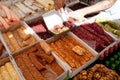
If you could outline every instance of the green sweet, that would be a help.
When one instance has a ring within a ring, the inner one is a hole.
[[[120,36],[120,30],[115,29],[110,26],[107,24],[105,24],[104,28],[105,30],[114,34]]]
[[[103,21],[105,22],[100,22],[105,25],[106,24],[107,24],[113,28],[115,29],[119,29],[120,27],[120,25],[117,23],[113,21]]]
[[[110,58],[110,62],[113,63],[114,63],[115,59],[114,58]]]
[[[105,24],[104,29],[109,32],[114,33],[115,29],[111,28],[108,24]]]
[[[120,52],[117,52],[117,54],[120,58]]]
[[[115,55],[113,56],[115,60],[116,59],[118,58],[118,55]]]
[[[116,66],[115,64],[111,64],[111,69],[115,70]]]
[[[105,61],[105,65],[108,67],[110,65],[110,61]]]
[[[116,66],[119,66],[120,62],[119,61],[115,61]]]
[[[106,20],[108,21],[101,19],[96,19],[96,23],[101,27],[107,31],[112,33],[118,36],[119,38],[120,36],[120,24],[117,23],[113,21],[109,20],[110,21]]]
[[[119,36],[120,36],[120,30],[115,30],[114,33],[115,34]]]

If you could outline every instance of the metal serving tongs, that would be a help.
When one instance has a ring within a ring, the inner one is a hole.
[[[71,19],[68,15],[68,11],[63,8],[62,8],[58,11],[59,13],[62,20],[63,18],[63,22],[65,22],[70,21],[72,24],[72,26],[79,26],[84,23],[87,22],[88,22],[86,18],[82,19],[83,20],[79,20],[72,18]]]
[[[60,8],[60,10],[58,11],[60,15],[63,20],[63,22],[65,22],[70,18],[67,16],[67,12],[63,9],[65,8]]]

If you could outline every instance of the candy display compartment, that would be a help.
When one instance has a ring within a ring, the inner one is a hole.
[[[49,30],[49,32],[51,32],[53,35],[59,35],[60,34],[68,32],[72,26],[71,26],[71,22],[70,22],[70,26],[64,25],[64,22],[65,22],[65,24],[67,24],[66,22],[67,22],[67,15],[65,15],[67,13],[63,12],[63,13],[59,12],[54,9],[54,10],[52,10],[42,15],[44,21],[48,30]],[[69,22],[68,22],[69,23]],[[69,24],[68,25],[69,25]]]
[[[33,20],[32,19],[32,24],[31,21],[28,21],[27,23],[33,30],[40,38],[45,40],[53,36],[51,33],[50,34],[42,18],[38,17],[40,18],[37,18]]]
[[[56,55],[57,56],[65,63],[66,63],[66,65],[69,70],[69,76],[72,77],[78,73],[79,71],[83,69],[96,60],[97,56],[97,53],[88,46],[87,47],[87,43],[86,45],[82,40],[78,40],[78,38],[73,35],[75,34],[70,33],[69,34],[65,34],[65,35],[56,39],[52,39],[51,42],[49,39],[49,43],[53,51]]]
[[[119,25],[120,20],[119,19],[117,20],[106,20],[97,18],[96,21],[100,27],[101,27],[107,32],[117,39],[119,39],[120,37],[120,23]]]
[[[22,22],[22,23],[15,27],[12,28],[14,29],[10,28],[12,29],[5,32],[1,32],[0,37],[1,35],[1,40],[3,44],[8,52],[8,53],[12,54],[18,51],[20,51],[25,48],[27,48],[32,45],[36,43],[36,42],[40,40],[40,39],[34,32],[33,30],[32,32],[32,29],[28,27],[28,25],[24,22]]]
[[[39,17],[46,12],[53,9],[54,7],[54,2],[51,0],[44,1],[34,0],[13,0],[11,1],[1,1],[0,4],[8,6],[19,18],[25,21],[26,21]]]
[[[7,80],[21,80],[22,78],[19,73],[16,69],[16,68],[12,62],[11,61],[10,57],[7,57],[0,59],[0,79],[2,80],[6,79]]]
[[[20,71],[26,80],[32,80],[30,79],[35,80],[37,79],[41,80],[39,79],[44,80],[63,80],[67,75],[67,69],[62,66],[64,65],[60,65],[62,64],[58,62],[56,58],[53,58],[55,57],[51,54],[46,54],[42,48],[41,47],[39,43],[37,43],[28,49],[24,50],[24,51],[13,55],[13,57]]]
[[[81,25],[80,26],[73,30],[72,31],[73,33],[85,42],[91,47],[99,53],[100,52],[104,49],[111,44],[115,42],[115,39],[104,31],[97,23],[89,23]]]

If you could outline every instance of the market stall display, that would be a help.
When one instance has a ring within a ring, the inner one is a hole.
[[[79,21],[70,21],[66,15],[66,11],[67,9],[71,11],[77,10],[78,8],[82,8],[88,6],[88,4],[82,3],[78,0],[75,1],[75,3],[66,6],[66,9],[63,14],[55,11],[54,6],[54,0],[0,0],[0,30],[1,28],[0,35],[0,79],[13,80],[63,80],[67,80],[71,79],[76,80],[80,79],[81,80],[88,80],[86,79],[95,80],[120,80],[120,53],[120,39],[119,41],[120,33],[120,25],[118,19],[118,22],[111,20],[104,20],[94,19],[97,21],[91,22],[88,18],[92,17],[98,13],[87,15],[86,14],[85,18]],[[73,0],[68,0],[71,1]]]

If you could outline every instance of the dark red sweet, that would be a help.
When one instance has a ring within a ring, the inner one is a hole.
[[[104,60],[104,54],[101,54],[99,57],[100,60]]]
[[[108,50],[105,50],[104,53],[105,56],[108,56],[109,52]]]
[[[115,44],[114,47],[115,50],[119,49],[118,48],[118,44]]]
[[[110,47],[109,50],[110,53],[112,53],[114,49],[112,48],[114,47]]]

